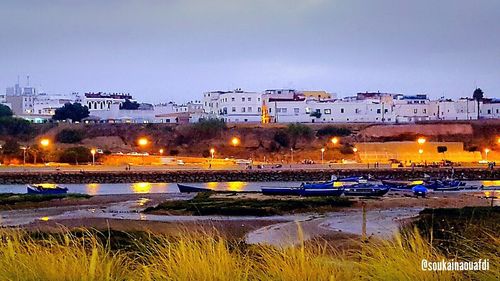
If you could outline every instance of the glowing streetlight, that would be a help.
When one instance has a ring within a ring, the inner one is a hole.
[[[358,150],[355,146],[352,150],[355,154]]]
[[[291,163],[293,163],[293,152],[294,152],[293,148],[290,148],[291,156]]]
[[[234,146],[238,146],[240,143],[240,139],[236,137],[233,137],[231,140],[231,144]]]
[[[163,155],[164,151],[164,149],[163,148],[159,149],[160,156],[161,155]]]
[[[333,137],[331,140],[332,144],[335,145],[339,142],[339,139],[337,137]]]
[[[138,141],[139,146],[143,147],[147,145],[148,145],[149,141],[147,138],[143,137],[144,138],[139,138]]]
[[[497,144],[499,144],[500,146],[500,137],[498,137],[497,140]]]
[[[485,155],[485,159],[487,162],[488,158],[488,154],[490,151],[490,149],[486,148],[487,149],[484,149]]]
[[[215,149],[213,148],[210,149],[211,156],[212,160],[214,157]]]
[[[423,145],[426,141],[427,140],[423,137],[421,137],[417,139],[417,143],[420,145]]]
[[[48,147],[50,143],[50,140],[46,138],[40,140],[40,144],[44,147]]]
[[[418,152],[419,154],[423,154],[424,150],[423,149],[419,149]]]
[[[321,162],[323,165],[324,157],[325,148],[321,148]]]
[[[92,148],[90,152],[91,152],[92,156],[92,165],[95,165],[95,159],[96,149],[94,148]]]

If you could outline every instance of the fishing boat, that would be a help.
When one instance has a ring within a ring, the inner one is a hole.
[[[303,188],[301,187],[261,187],[262,194],[265,195],[292,195],[299,196],[303,190]]]
[[[331,187],[329,188],[304,188],[300,191],[299,195],[302,196],[338,196],[342,195],[344,191],[344,187]]]
[[[415,181],[407,180],[381,180],[382,184],[389,187],[394,190],[411,190],[412,188],[413,187],[420,184],[423,184],[423,181],[419,180],[413,180]]]
[[[208,192],[213,190],[206,188],[197,187],[181,184],[177,184],[178,188],[181,193],[189,193],[204,192]]]
[[[465,184],[464,182],[462,185],[462,182],[457,180],[436,180],[432,181],[429,181],[423,184],[426,188],[431,189],[435,191],[457,191],[461,189],[462,189]]]
[[[306,182],[301,185],[304,189],[320,189],[336,187],[340,187],[346,185],[353,184],[359,182],[361,179],[361,177],[353,177],[337,178],[336,176],[332,176],[330,180],[329,181],[319,182]]]
[[[66,187],[62,187],[54,184],[29,184],[31,185],[27,185],[27,194],[40,195],[52,195],[65,194],[69,191]]]
[[[353,185],[346,187],[345,186],[344,193],[346,196],[354,196],[375,197],[379,197],[383,196],[389,192],[391,188],[391,187],[383,185],[372,184],[368,183],[361,183]]]

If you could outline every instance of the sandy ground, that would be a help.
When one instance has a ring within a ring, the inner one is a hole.
[[[311,213],[264,217],[247,217],[199,216],[181,215],[173,216],[143,213],[145,208],[167,200],[186,200],[194,195],[174,194],[149,194],[105,195],[95,196],[88,199],[66,199],[40,203],[9,206],[2,206],[0,213],[0,227],[19,227],[31,230],[56,231],[81,227],[94,228],[100,230],[110,229],[129,232],[144,231],[173,235],[187,231],[216,231],[225,236],[244,240],[248,243],[263,243],[284,246],[302,241],[324,237],[347,239],[361,235],[362,223],[361,205],[365,204],[367,212],[366,234],[372,237],[389,238],[397,231],[402,222],[415,217],[424,208],[483,206],[491,205],[491,200],[484,198],[484,193],[480,192],[454,193],[455,192],[444,193],[436,192],[425,198],[417,198],[400,193],[391,193],[387,196],[377,199],[355,199],[354,207],[344,208],[325,213]],[[234,195],[222,194],[216,196],[232,198],[252,198],[256,199],[269,198],[260,194],[244,194]],[[288,197],[276,197],[285,200]]]

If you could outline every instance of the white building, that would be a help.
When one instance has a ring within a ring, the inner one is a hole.
[[[219,118],[223,119],[227,122],[245,123],[250,122],[252,123],[261,122],[262,99],[262,93],[254,92],[247,92],[240,89],[237,89],[233,91],[217,91],[204,93],[203,106],[205,112],[211,117]]]
[[[489,119],[499,119],[500,117],[500,100],[498,99],[485,99],[481,104],[480,114],[480,118]]]

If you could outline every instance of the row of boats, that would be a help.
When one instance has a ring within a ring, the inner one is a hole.
[[[391,190],[398,191],[407,191],[412,192],[418,196],[425,196],[430,190],[435,191],[455,191],[477,189],[482,189],[482,186],[466,186],[465,182],[454,179],[432,179],[428,178],[423,180],[411,181],[385,180],[364,179],[363,177],[351,177],[337,178],[334,175],[330,180],[322,182],[305,182],[298,186],[261,186],[261,192],[265,195],[284,195],[307,196],[338,196],[342,195],[351,196],[378,197],[383,196]],[[27,194],[49,195],[66,194],[69,190],[65,187],[52,184],[32,184],[27,186]],[[179,191],[185,193],[212,191],[209,189],[182,184],[178,184]]]
[[[430,190],[435,191],[456,191],[468,189],[480,189],[483,187],[477,186],[466,186],[465,182],[453,179],[429,179],[414,181],[406,181],[384,180],[380,181],[371,179],[365,179],[361,177],[350,177],[340,178],[332,177],[331,180],[322,182],[307,182],[303,183],[299,186],[261,186],[261,192],[265,195],[284,195],[307,196],[338,196],[342,195],[349,196],[378,197],[383,196],[391,190],[398,191],[407,191],[419,196],[425,196]],[[211,191],[210,189],[195,187],[183,184],[178,184],[180,192],[196,192]]]

